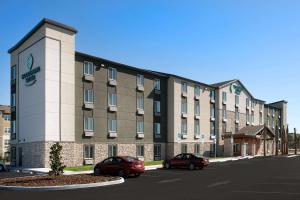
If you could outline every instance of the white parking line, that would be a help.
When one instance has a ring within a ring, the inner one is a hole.
[[[222,181],[213,183],[207,186],[208,188],[215,187],[222,185],[225,185],[230,183],[230,181],[228,180],[226,181]]]
[[[262,194],[273,194],[288,195],[300,195],[300,193],[286,192],[281,192],[265,191],[233,191],[231,192],[238,193],[247,193]]]
[[[287,156],[287,158],[291,158],[299,156],[300,155],[289,155],[291,156]]]
[[[158,182],[159,184],[168,183],[176,182],[181,180],[181,178],[175,178],[177,179],[173,179],[163,180]]]

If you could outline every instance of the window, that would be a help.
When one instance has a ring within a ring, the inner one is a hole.
[[[181,153],[187,153],[187,144],[181,144]]]
[[[11,106],[14,106],[12,107],[16,106],[16,95],[17,94],[13,93],[11,95]]]
[[[210,98],[211,100],[215,100],[215,90],[210,90]]]
[[[270,120],[268,116],[267,121],[267,126],[270,127]]]
[[[87,75],[93,76],[94,74],[94,67],[92,62],[84,61],[84,74]]]
[[[186,82],[182,82],[181,85],[181,89],[182,93],[187,93],[187,83]]]
[[[144,86],[144,76],[142,75],[137,75],[137,86]]]
[[[10,140],[6,139],[4,141],[5,146],[11,145],[10,144]]]
[[[235,123],[235,132],[237,135],[239,128],[239,124],[237,123]]]
[[[227,119],[226,105],[222,105],[222,107],[223,119]]]
[[[200,86],[196,85],[194,88],[195,97],[196,96],[200,96]]]
[[[251,107],[253,110],[254,106],[255,103],[253,99],[251,102]]]
[[[94,119],[91,117],[85,117],[84,120],[84,130],[87,131],[94,131]]]
[[[4,131],[6,134],[10,134],[10,127],[6,127],[5,126]]]
[[[246,98],[246,107],[249,107],[249,100],[250,99]]]
[[[272,114],[274,118],[275,113],[275,109],[272,109]]]
[[[85,90],[84,101],[86,103],[94,103],[94,91],[90,89],[86,89],[88,90]]]
[[[87,159],[93,159],[94,157],[94,146],[92,145],[84,145],[84,158]]]
[[[158,91],[160,91],[160,79],[154,79],[154,89]]]
[[[161,112],[160,109],[160,101],[154,101],[154,112],[156,113],[160,113]]]
[[[144,110],[144,97],[145,96],[141,95],[137,97],[137,109]]]
[[[187,134],[187,119],[181,119],[181,133],[185,135]]]
[[[160,135],[161,133],[160,123],[154,123],[154,131],[155,135]]]
[[[109,67],[108,70],[108,76],[109,80],[117,80],[117,70],[114,68]]]
[[[195,144],[194,149],[194,153],[196,156],[200,156],[200,144]]]
[[[259,120],[260,126],[263,122],[262,121],[262,113],[260,112],[259,116]]]
[[[239,113],[238,108],[235,108],[235,120],[239,121]]]
[[[187,98],[182,97],[181,100],[181,112],[185,114],[187,114]]]
[[[12,121],[11,126],[11,139],[16,139],[16,121]]]
[[[215,118],[215,109],[213,104],[211,104],[210,107],[210,114],[211,118]]]
[[[108,145],[108,157],[118,156],[117,155],[117,145]]]
[[[251,122],[254,123],[254,112],[252,110],[251,115]]]
[[[196,136],[200,136],[200,121],[198,120],[194,120],[194,131]]]
[[[235,153],[239,153],[240,151],[240,144],[236,143],[233,145],[233,152]]]
[[[262,111],[262,109],[263,105],[261,104],[259,104],[259,110]]]
[[[161,160],[161,145],[159,144],[155,144],[154,147],[154,160]]]
[[[246,122],[249,123],[250,123],[250,121],[249,110],[247,110],[246,113]]]
[[[109,106],[117,106],[117,94],[114,92],[109,92],[108,99],[109,103],[108,101]]]
[[[238,105],[239,105],[239,96],[237,95],[235,95],[235,104]]]
[[[144,122],[140,121],[138,122],[137,123],[137,133],[144,133]]]
[[[117,120],[115,119],[109,119],[108,122],[108,126],[109,132],[117,132]]]
[[[5,114],[3,116],[5,121],[11,121],[11,115]]]
[[[210,134],[214,136],[215,134],[215,122],[210,122]]]
[[[11,69],[11,80],[16,80],[16,66],[13,66]]]
[[[137,145],[137,157],[144,157],[144,145]]]
[[[200,104],[199,100],[195,100],[194,103],[194,109],[195,115],[199,116],[200,114]]]
[[[227,93],[223,91],[222,94],[222,98],[223,102],[226,102],[227,100]]]
[[[226,122],[222,122],[222,132],[225,133],[226,133]]]

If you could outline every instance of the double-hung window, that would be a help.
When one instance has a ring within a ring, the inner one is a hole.
[[[215,122],[210,122],[210,133],[213,137],[215,134]]]
[[[94,74],[94,66],[92,62],[84,61],[84,74],[87,75],[93,76]]]
[[[142,75],[137,75],[137,86],[144,86],[144,76]]]
[[[155,144],[154,147],[154,160],[161,160],[161,145],[159,144]]]
[[[195,96],[200,96],[200,86],[196,85],[195,84],[194,90]]]
[[[195,144],[194,149],[194,153],[196,156],[200,156],[200,144]]]
[[[117,106],[117,94],[114,92],[109,92],[108,99],[109,106]]]
[[[254,124],[254,111],[252,111],[251,114],[251,123]]]
[[[238,121],[239,121],[239,113],[238,108],[235,108],[235,120]]]
[[[11,96],[11,105],[12,107],[16,106],[16,93],[12,93]]]
[[[156,91],[160,91],[160,79],[154,79],[154,88]]]
[[[4,131],[6,135],[7,134],[10,134],[10,127],[5,127],[5,129],[4,130],[6,131]]]
[[[223,115],[223,119],[227,119],[227,114],[226,105],[223,105],[222,108]]]
[[[7,114],[4,114],[3,116],[5,121],[11,121],[11,115]]]
[[[11,69],[11,79],[12,81],[16,80],[16,66],[13,66]]]
[[[246,122],[249,123],[250,123],[250,121],[249,110],[247,110],[246,113]]]
[[[137,109],[142,110],[144,110],[144,96],[142,95],[140,96],[138,96],[137,99]]]
[[[154,131],[155,135],[160,135],[161,133],[161,124],[159,123],[154,123]]]
[[[94,146],[92,145],[84,145],[84,158],[87,159],[93,159],[94,157]]]
[[[108,157],[118,156],[117,155],[117,145],[108,145]]]
[[[161,112],[160,107],[160,101],[154,101],[154,111],[157,115],[158,114]]]
[[[181,102],[181,113],[186,114],[187,114],[187,98],[182,97]]]
[[[222,94],[222,99],[223,103],[226,103],[227,99],[227,93],[223,91]]]
[[[94,91],[90,89],[89,89],[85,90],[85,92],[84,99],[85,103],[94,103]]]
[[[213,104],[211,104],[210,109],[210,116],[211,118],[215,118],[215,108]]]
[[[210,98],[211,100],[215,100],[215,90],[210,90]]]
[[[249,98],[246,98],[246,107],[248,108],[250,103],[249,100]]]
[[[186,135],[187,133],[187,119],[181,119],[181,131],[183,135]]]
[[[109,67],[108,70],[108,76],[109,80],[117,80],[117,70],[115,68]]]
[[[115,119],[110,119],[109,118],[108,123],[109,132],[117,132],[117,120]]]
[[[137,124],[137,133],[144,133],[144,122],[142,121],[138,121]]]
[[[85,117],[84,120],[84,130],[87,131],[94,131],[94,119],[91,117]]]
[[[181,153],[187,153],[187,144],[181,144]]]
[[[136,154],[137,152],[137,157],[144,157],[144,145],[137,145],[137,151]]]
[[[235,104],[238,105],[239,105],[239,96],[237,95],[235,95]]]
[[[200,104],[199,100],[195,100],[194,103],[195,104],[194,107],[194,111],[196,116],[199,116],[200,114]]]
[[[194,120],[194,128],[195,136],[200,136],[200,121],[198,120]]]
[[[182,93],[187,93],[187,83],[186,82],[182,82],[181,85],[181,89]]]

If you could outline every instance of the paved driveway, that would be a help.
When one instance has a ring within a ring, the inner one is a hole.
[[[72,191],[34,192],[22,192],[0,191],[1,199],[28,199],[33,200],[43,198],[43,200],[48,199],[70,199],[74,200],[101,199],[121,199],[130,200],[139,199],[143,200],[178,199],[207,199],[212,200],[216,199],[245,200],[253,200],[257,199],[266,200],[300,199],[300,157],[282,158],[262,158],[221,163],[216,163],[203,170],[190,171],[186,170],[161,170],[149,171],[140,177],[126,179],[125,183],[120,185],[89,189],[84,189]]]

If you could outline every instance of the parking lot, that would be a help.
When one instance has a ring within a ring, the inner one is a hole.
[[[277,158],[272,157],[268,158],[258,158],[247,160],[242,160],[231,162],[215,163],[203,170],[198,170],[192,171],[180,169],[147,171],[145,174],[138,178],[128,178],[124,183],[120,185],[97,188],[68,191],[38,192],[24,192],[0,191],[1,195],[1,199],[17,199],[21,198],[34,200],[43,198],[44,199],[131,199],[220,199],[234,199],[238,200],[243,199],[261,199],[265,200],[268,199],[272,200],[281,199],[300,199],[300,157],[279,157]]]

